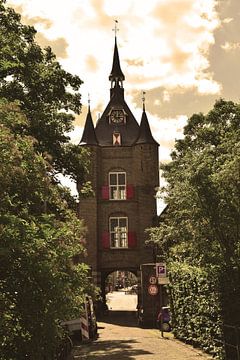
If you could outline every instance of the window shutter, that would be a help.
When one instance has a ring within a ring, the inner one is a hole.
[[[107,249],[111,248],[110,247],[110,235],[106,230],[104,233],[103,231],[102,238],[102,248]]]
[[[128,232],[128,247],[131,248],[135,248],[137,245],[137,240],[136,233],[134,232]]]
[[[107,186],[102,186],[101,193],[102,191],[102,199],[107,200],[109,199],[109,187]]]
[[[132,199],[134,196],[134,189],[133,185],[127,185],[127,199]]]

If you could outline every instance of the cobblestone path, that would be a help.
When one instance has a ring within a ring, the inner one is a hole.
[[[104,317],[101,322],[98,322],[99,332],[99,338],[93,342],[79,345],[74,347],[73,356],[74,360],[97,360],[101,359],[110,360],[167,360],[201,360],[212,359],[212,357],[206,355],[200,351],[173,338],[172,333],[164,333],[164,338],[161,338],[160,332],[156,329],[143,329],[138,327],[135,312],[131,311],[115,310],[116,306],[113,304],[114,310],[110,310],[108,315]],[[125,297],[125,301],[133,302],[132,298]],[[118,294],[118,304],[120,304],[120,296]]]

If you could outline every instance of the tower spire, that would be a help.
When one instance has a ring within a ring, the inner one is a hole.
[[[91,114],[90,105],[90,96],[88,93],[88,111],[87,115],[83,132],[82,137],[80,143],[80,145],[98,145],[98,142],[95,131]]]
[[[149,123],[146,112],[145,111],[145,96],[146,92],[144,90],[142,93],[143,110],[140,124],[139,131],[138,140],[137,138],[136,144],[154,144],[158,145],[158,144],[153,137],[151,131],[149,124]]]
[[[113,61],[112,68],[111,72],[109,76],[109,80],[111,81],[111,88],[116,87],[121,87],[122,89],[123,85],[122,83],[125,79],[125,77],[121,69],[120,63],[118,50],[117,43],[117,31],[119,30],[117,27],[118,22],[119,21],[115,20],[115,28],[113,29],[115,33],[115,44],[114,48]]]
[[[145,113],[145,96],[146,92],[144,91],[141,93],[143,94],[142,98],[143,110]]]

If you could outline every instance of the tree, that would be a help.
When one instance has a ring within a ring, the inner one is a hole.
[[[84,253],[84,238],[85,230],[83,224],[69,208],[67,202],[63,201],[62,190],[56,184],[52,184],[49,174],[51,170],[48,163],[43,156],[35,151],[35,139],[28,135],[19,135],[18,130],[28,126],[28,121],[17,105],[0,100],[0,196],[1,200],[0,209],[0,303],[1,310],[0,331],[0,360],[40,359],[51,358],[63,333],[59,322],[79,315],[85,294],[94,291],[88,280],[88,267],[82,263],[74,263],[74,257]]]
[[[20,130],[31,135],[38,141],[34,145],[37,151],[49,154],[48,159],[53,165],[52,172],[61,172],[64,174],[69,174],[72,179],[84,184],[87,165],[87,154],[86,150],[77,146],[69,144],[69,138],[66,134],[73,128],[74,113],[79,114],[81,107],[79,89],[82,82],[78,76],[72,75],[64,70],[56,59],[50,47],[46,47],[43,51],[40,47],[34,40],[36,31],[33,27],[21,24],[21,17],[12,9],[5,6],[6,0],[0,0],[0,41],[1,45],[0,60],[0,97],[6,98],[10,101],[18,100],[21,109],[25,114],[30,122]]]
[[[191,225],[199,224],[198,228],[190,227],[187,232],[191,234],[191,239],[193,232],[199,240],[205,238],[205,246],[208,241],[208,246],[218,246],[224,261],[228,262],[233,257],[238,262],[238,256],[236,249],[239,237],[239,180],[240,164],[239,141],[240,106],[236,104],[220,100],[215,103],[214,109],[205,116],[201,114],[192,116],[184,130],[185,138],[176,142],[176,150],[172,153],[173,161],[164,167],[164,175],[169,184],[167,199],[170,206],[178,211],[177,222],[181,221],[181,225],[185,223],[184,231],[186,231],[190,221]],[[183,210],[179,215],[179,208]],[[202,253],[203,247],[200,247],[200,252]],[[215,250],[212,255],[215,256]]]
[[[189,120],[184,130],[184,139],[176,141],[175,149],[172,153],[172,161],[162,167],[167,184],[165,190],[165,200],[168,205],[167,214],[164,221],[159,227],[151,231],[152,240],[158,242],[165,253],[171,261],[177,260],[205,268],[209,266],[217,268],[220,287],[222,315],[226,323],[240,323],[239,303],[240,289],[240,239],[239,235],[240,211],[240,105],[220,98],[215,104],[212,110],[207,114],[194,114]]]

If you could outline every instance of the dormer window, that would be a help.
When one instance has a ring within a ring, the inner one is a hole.
[[[126,200],[126,173],[124,172],[110,172],[109,175],[109,199],[112,200]]]
[[[113,145],[116,146],[120,146],[121,144],[121,134],[117,132],[114,132],[113,135]]]

